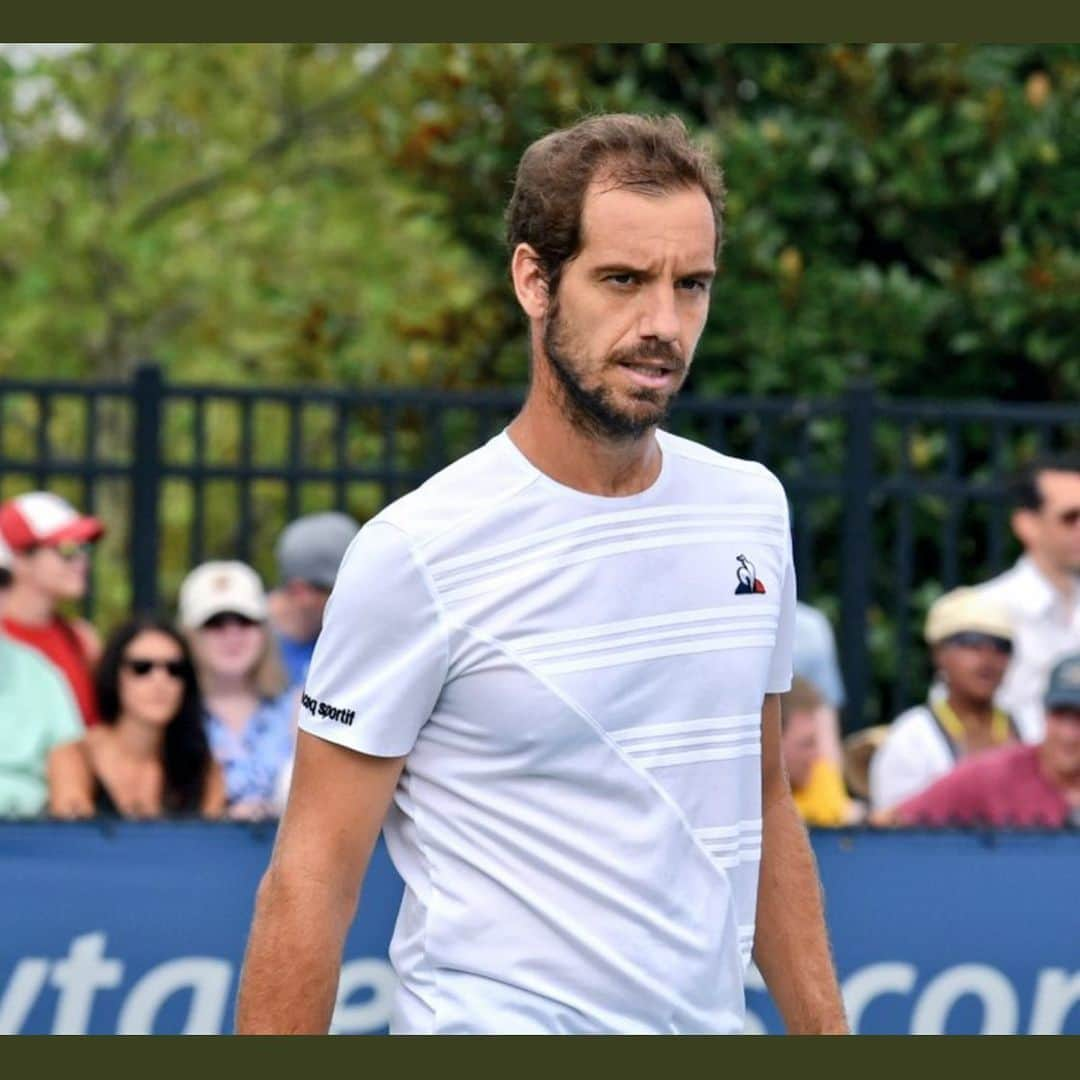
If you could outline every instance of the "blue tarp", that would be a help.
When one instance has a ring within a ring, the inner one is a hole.
[[[272,824],[128,823],[3,823],[0,832],[0,1033],[221,1032],[231,1029],[235,991],[257,883],[269,857],[274,832]],[[1080,1032],[1080,835],[1069,834],[887,833],[815,832],[813,840],[821,871],[835,956],[852,1021],[859,1032]],[[380,841],[345,952],[334,1031],[373,1032],[385,1029],[394,982],[385,955],[401,888]],[[780,1031],[782,1026],[755,970],[750,970],[748,1030]]]

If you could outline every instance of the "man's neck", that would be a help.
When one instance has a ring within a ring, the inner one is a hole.
[[[53,599],[40,591],[24,583],[16,581],[11,587],[5,601],[3,615],[15,622],[28,626],[44,627],[51,622],[56,613]]]
[[[655,482],[661,470],[662,456],[653,428],[638,439],[608,440],[588,434],[572,422],[558,398],[557,392],[540,378],[534,382],[524,407],[508,428],[508,433],[515,445],[536,468],[560,484],[590,494],[612,497],[632,495],[647,489]]]
[[[989,727],[993,721],[994,710],[992,701],[974,700],[951,690],[947,698],[947,703],[967,733],[980,733]]]

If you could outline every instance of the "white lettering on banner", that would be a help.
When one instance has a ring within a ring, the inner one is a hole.
[[[860,1031],[867,1008],[878,998],[892,994],[911,999],[911,1033],[942,1033],[959,999],[975,996],[982,1006],[981,1032],[1011,1034],[1019,1029],[1021,992],[998,968],[981,964],[961,964],[938,971],[919,993],[913,993],[921,975],[913,963],[886,962],[858,968],[843,981],[842,991],[852,1031]],[[0,986],[0,1034],[17,1034],[24,1028],[48,981],[59,991],[52,1028],[55,1033],[85,1033],[90,1029],[96,991],[120,987],[126,963],[106,956],[106,934],[94,931],[72,939],[66,957],[55,960],[39,957],[18,957],[4,986]],[[115,1023],[99,1014],[95,1028],[126,1034],[152,1031],[169,997],[188,990],[192,996],[183,1028],[184,1033],[220,1033],[227,1025],[234,966],[222,957],[180,956],[150,968],[125,992]],[[331,1031],[337,1034],[372,1032],[388,1025],[396,979],[385,958],[367,957],[348,961],[342,967]],[[1080,1005],[1080,972],[1053,967],[1037,972],[1029,1024],[1031,1034],[1063,1033]],[[767,990],[759,971],[752,965],[746,975],[746,988],[751,994]],[[767,1029],[759,1014],[746,1010],[746,1033],[764,1033]]]
[[[362,1034],[388,1026],[390,1017],[393,997],[396,987],[396,976],[387,961],[374,958],[366,958],[347,962],[342,966],[335,1008],[330,1028],[330,1034]],[[355,1004],[349,1004],[349,996],[362,989],[371,990],[371,999]]]
[[[980,1034],[1015,1034],[1018,1028],[1019,1008],[1017,997],[1010,981],[997,969],[983,964],[966,964],[947,969],[930,982],[919,997],[912,1017],[911,1034],[944,1034],[949,1014],[958,1000],[969,995],[980,998],[983,1008]]]
[[[1072,1008],[1080,1003],[1080,971],[1071,974],[1059,968],[1049,968],[1040,972],[1035,994],[1029,1030],[1031,1034],[1058,1034],[1063,1031],[1067,1017]]]
[[[49,961],[41,958],[23,958],[17,965],[0,1001],[0,1035],[8,1035],[17,1034],[21,1029],[35,1002],[47,978],[50,966]]]
[[[225,1015],[232,976],[232,965],[223,959],[193,956],[179,958],[150,969],[134,986],[127,997],[118,1019],[117,1035],[152,1034],[154,1023],[162,1006],[169,997],[181,990],[192,990],[192,1001],[181,1034],[216,1034],[221,1032],[226,1022]]]
[[[99,989],[111,989],[120,985],[123,975],[123,965],[118,961],[104,959],[105,936],[102,931],[77,937],[71,943],[67,958],[53,965],[50,983],[60,992],[53,1027],[53,1034],[83,1034],[88,1030],[94,996]]]
[[[898,962],[874,964],[858,970],[845,980],[842,987],[842,993],[849,1025],[853,1032],[859,1032],[863,1012],[873,999],[885,994],[909,994],[915,985],[918,973],[913,965]]]

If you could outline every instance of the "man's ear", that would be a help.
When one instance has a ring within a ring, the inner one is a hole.
[[[548,281],[542,269],[539,256],[529,244],[521,243],[514,250],[511,261],[511,274],[517,299],[525,313],[530,319],[539,320],[546,315],[549,304]]]
[[[1038,518],[1036,513],[1029,508],[1023,507],[1013,511],[1010,519],[1012,530],[1025,549],[1032,547],[1037,541]]]

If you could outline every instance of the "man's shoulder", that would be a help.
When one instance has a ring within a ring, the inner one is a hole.
[[[984,598],[1006,604],[1017,592],[1024,587],[1025,580],[1032,572],[1025,558],[1021,557],[1015,564],[996,576],[974,586]]]
[[[1005,745],[984,750],[965,757],[956,768],[963,768],[968,775],[997,782],[1006,780],[1037,766],[1039,751],[1038,746],[1024,743],[1010,743]]]
[[[406,535],[413,544],[422,545],[469,518],[489,512],[512,498],[535,480],[536,472],[524,467],[517,456],[506,452],[504,433],[440,470],[417,488],[388,505],[368,523],[390,524]]]
[[[0,649],[8,674],[9,684],[18,688],[20,692],[66,691],[66,684],[60,671],[52,661],[37,649],[10,636],[0,630]]]
[[[709,481],[723,486],[741,497],[749,496],[786,504],[786,496],[782,483],[770,469],[760,462],[726,455],[687,438],[664,431],[657,433],[663,451],[677,459],[686,467],[694,470]]]

